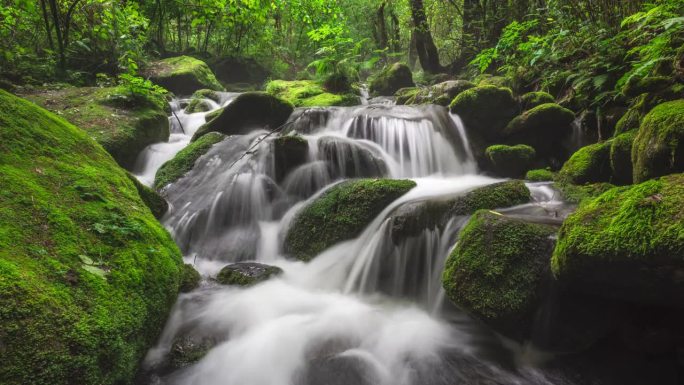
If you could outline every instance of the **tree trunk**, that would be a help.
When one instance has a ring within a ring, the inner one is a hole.
[[[46,7],[45,0],[41,0],[40,3],[46,31],[48,41],[51,51],[54,51],[54,44],[52,36],[52,29],[50,25],[49,18]]]
[[[438,73],[443,71],[443,67],[440,65],[438,52],[431,35],[424,8],[423,0],[411,0],[411,12],[415,30],[414,34],[416,41],[416,47],[420,63],[423,70],[429,73]]]
[[[384,11],[385,9],[386,3],[383,1],[376,11],[376,29],[377,31],[376,36],[376,40],[379,48],[383,49],[388,47],[388,37]]]
[[[55,0],[49,0],[49,5],[50,7],[56,34],[58,46],[58,51],[59,57],[58,68],[60,72],[64,72],[66,68],[65,49],[63,41],[62,33],[59,22],[58,6]]]

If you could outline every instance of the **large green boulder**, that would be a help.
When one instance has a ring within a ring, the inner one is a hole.
[[[522,95],[520,98],[521,107],[523,111],[526,111],[543,104],[551,103],[555,103],[555,98],[547,92],[539,91],[531,92]]]
[[[322,107],[331,106],[351,106],[360,104],[360,98],[347,90],[341,93],[334,93],[327,90],[324,86],[313,80],[297,80],[293,81],[279,80],[272,80],[266,86],[266,92],[289,102],[298,107],[314,107],[318,106]]]
[[[684,303],[684,230],[684,174],[676,174],[630,186],[614,188],[592,200],[585,201],[576,212],[567,218],[561,229],[558,242],[552,258],[552,271],[559,280],[574,290],[608,298],[640,303],[682,307]]]
[[[130,384],[141,360],[150,346],[155,343],[177,295],[182,262],[180,253],[174,242],[140,198],[134,185],[126,174],[89,135],[61,118],[27,101],[0,90],[0,265],[0,349],[2,356],[0,383],[7,385],[40,384]]]
[[[663,103],[655,107],[644,117],[633,144],[632,151],[633,175],[634,182],[638,183],[655,177],[684,171],[684,98],[679,100]]]
[[[631,159],[632,148],[636,133],[635,131],[630,131],[612,138],[610,146],[610,163],[612,174],[611,183],[618,185],[624,185],[631,184],[633,179],[633,171]]]
[[[134,175],[127,173],[127,175],[136,188],[142,200],[151,211],[154,216],[160,220],[168,210],[169,206],[167,201],[156,191],[142,184]]]
[[[262,129],[265,125],[274,130],[281,126],[286,122],[293,110],[292,104],[286,101],[267,93],[261,92],[247,92],[238,96],[227,106],[221,109],[220,113],[198,129],[194,135],[192,140],[194,141],[210,132],[219,132],[227,135],[244,134],[255,128]]]
[[[486,140],[495,142],[502,139],[502,130],[505,126],[507,122],[517,114],[519,107],[510,89],[490,85],[488,86],[480,86],[468,89],[462,92],[455,97],[451,103],[450,108],[451,112],[458,114],[463,121],[467,129],[475,135],[485,138]]]
[[[611,141],[597,143],[583,147],[578,150],[565,162],[558,175],[559,181],[572,184],[579,185],[602,182],[610,182],[612,174],[610,161]]]
[[[485,153],[490,163],[491,170],[496,174],[503,177],[518,178],[523,177],[533,164],[536,154],[534,148],[529,146],[520,144],[515,146],[501,145],[494,145],[487,148]]]
[[[155,83],[178,95],[191,95],[196,91],[202,89],[208,89],[221,91],[225,90],[206,63],[201,60],[188,56],[179,56],[164,59],[151,63],[146,70],[146,75]]]
[[[526,222],[489,211],[482,210],[475,213],[461,232],[456,247],[446,262],[442,278],[444,288],[449,299],[468,313],[504,335],[519,340],[525,339],[530,333],[535,313],[542,297],[543,280],[548,269],[548,260],[553,250],[554,242],[552,237],[558,229],[553,226]]]
[[[372,78],[369,87],[370,94],[374,96],[393,96],[397,90],[406,87],[412,87],[415,85],[413,81],[412,73],[410,69],[406,64],[400,63],[395,63],[385,69]]]
[[[539,182],[552,181],[556,178],[554,172],[548,169],[534,169],[526,172],[525,176],[525,180],[533,182]]]
[[[535,148],[538,154],[543,157],[552,157],[559,158],[559,153],[563,152],[565,142],[572,132],[572,123],[574,119],[574,114],[571,110],[564,108],[557,104],[553,103],[545,103],[530,109],[510,121],[505,128],[505,135],[509,143],[521,143],[530,145]]]
[[[358,236],[371,221],[386,207],[395,200],[406,193],[416,185],[414,181],[406,180],[374,179],[359,179],[340,183],[332,187],[301,210],[294,219],[285,237],[285,251],[296,258],[307,261],[332,245]]]
[[[172,159],[164,163],[157,171],[155,178],[154,185],[157,190],[160,190],[169,184],[175,182],[192,169],[196,161],[210,150],[214,144],[222,141],[226,136],[217,132],[210,132],[191,143],[186,147],[175,155]]]
[[[133,95],[125,86],[100,88],[96,87],[69,87],[57,90],[40,90],[27,95],[26,98],[45,108],[62,116],[71,123],[84,130],[110,153],[122,167],[131,170],[134,166],[139,153],[150,144],[167,141],[170,134],[166,109],[168,105],[163,94],[152,92],[140,92]]]

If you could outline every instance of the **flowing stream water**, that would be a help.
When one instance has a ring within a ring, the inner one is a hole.
[[[448,304],[440,284],[443,264],[468,217],[458,217],[405,238],[393,235],[392,220],[403,208],[447,196],[455,196],[499,180],[479,175],[461,120],[440,106],[394,106],[384,100],[355,107],[296,109],[284,135],[300,134],[308,141],[307,161],[278,182],[273,148],[275,137],[262,130],[230,136],[213,146],[184,177],[163,189],[171,208],[163,221],[189,262],[204,276],[200,288],[180,296],[157,345],[149,351],[143,367],[149,372],[145,383],[208,385],[329,385],[562,384],[571,383],[528,365],[531,354],[512,354],[499,339]],[[284,235],[299,209],[340,180],[356,177],[411,178],[418,186],[386,208],[357,238],[334,245],[306,264],[286,257],[282,252]],[[184,114],[178,101],[171,104],[176,114],[171,116],[173,132],[170,142],[151,145],[140,157],[136,175],[150,185],[159,166],[188,144],[190,137],[204,121],[204,113]],[[284,274],[248,288],[221,286],[212,280],[223,266],[237,261],[254,261],[282,267]],[[564,209],[546,184],[529,184],[535,202],[509,210],[543,216]],[[168,363],[181,342],[208,352],[194,364],[179,367]],[[222,104],[229,103],[235,95],[226,94]]]

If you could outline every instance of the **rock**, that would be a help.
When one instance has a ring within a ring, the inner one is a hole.
[[[119,165],[129,170],[133,168],[140,152],[146,147],[151,144],[168,140],[170,133],[166,109],[168,105],[164,95],[150,92],[132,96],[124,86],[103,88],[93,87],[69,87],[58,90],[52,90],[26,95],[28,99],[45,108],[62,116],[71,123],[84,130],[110,153]]]
[[[388,174],[387,167],[383,159],[368,148],[354,141],[343,138],[327,136],[319,139],[318,144],[320,156],[328,162],[330,174],[334,178],[359,178],[382,177]]]
[[[476,211],[482,209],[493,209],[514,206],[530,202],[530,192],[523,182],[515,180],[496,183],[475,189],[459,196],[443,198],[419,202],[411,202],[401,205],[391,214],[392,228],[391,232],[394,243],[398,243],[406,238],[418,235],[426,229],[432,229],[446,225],[449,220],[457,216],[471,215]]]
[[[275,181],[280,184],[291,171],[307,162],[309,150],[309,145],[307,140],[298,135],[287,135],[278,137],[272,142],[275,168]]]
[[[416,87],[400,88],[395,94],[397,105],[428,104],[435,104],[447,106],[455,96],[468,89],[475,87],[474,83],[464,80],[450,80],[427,87],[422,88]]]
[[[632,149],[633,179],[636,184],[652,178],[665,175],[684,171],[684,99],[668,102],[659,105],[652,109],[644,118],[635,138]]]
[[[581,185],[590,183],[607,182],[611,181],[612,172],[610,162],[611,141],[597,143],[587,146],[581,148],[572,155],[569,160],[565,162],[558,175],[560,182]]]
[[[554,103],[546,103],[533,108],[527,111],[510,121],[505,128],[504,133],[509,143],[520,143],[529,145],[533,147],[541,158],[554,158],[563,157],[565,142],[572,132],[571,125],[574,119],[574,114],[573,112]]]
[[[402,63],[394,63],[394,64],[384,69],[372,79],[369,86],[369,90],[372,96],[389,96],[394,95],[397,90],[406,87],[412,87],[416,84],[414,84],[411,71],[407,65]]]
[[[190,144],[182,150],[172,159],[163,164],[158,170],[155,176],[155,180],[154,185],[157,190],[160,190],[169,184],[174,182],[191,170],[195,163],[199,158],[210,150],[212,146],[226,138],[223,134],[215,132],[210,132]]]
[[[188,56],[179,56],[164,59],[150,64],[146,72],[151,81],[178,95],[190,95],[200,89],[208,89],[220,91],[225,90],[206,63],[198,59]]]
[[[496,141],[502,138],[502,130],[506,124],[518,112],[518,105],[514,98],[510,89],[493,86],[478,86],[464,91],[457,95],[453,100],[450,106],[451,112],[459,115],[463,121],[467,129],[475,135],[482,137],[489,141]]]
[[[187,367],[197,362],[201,359],[216,345],[216,341],[213,338],[207,337],[198,338],[200,337],[181,336],[174,339],[169,356],[169,363],[172,369],[179,369]]]
[[[329,75],[324,79],[323,83],[323,87],[329,92],[338,94],[351,93],[352,91],[351,83],[349,79],[345,74],[341,73],[334,73]]]
[[[328,190],[311,202],[298,213],[287,232],[285,239],[285,252],[301,260],[308,261],[332,245],[358,236],[371,221],[388,205],[417,185],[413,181],[407,180],[373,179],[361,179],[339,183]]]
[[[558,244],[552,257],[552,271],[559,280],[573,290],[612,299],[647,304],[682,307],[684,303],[684,240],[684,174],[674,174],[637,185],[613,188],[594,199],[584,202],[577,211],[566,219],[560,231]]]
[[[154,216],[158,219],[162,218],[169,208],[168,203],[162,196],[152,189],[144,185],[133,175],[127,172],[128,179],[133,183],[137,190],[141,199],[151,211]]]
[[[553,250],[554,242],[552,237],[557,231],[556,227],[526,222],[489,211],[483,210],[476,212],[461,232],[458,243],[446,262],[442,280],[448,298],[462,309],[504,335],[517,340],[522,340],[529,336],[535,314],[541,299],[541,290],[545,276],[548,271],[548,259]]]
[[[404,105],[421,104],[416,102],[416,98],[418,95],[424,93],[420,87],[405,87],[396,91],[394,95],[395,97],[395,101],[397,105]]]
[[[198,129],[194,135],[192,141],[195,141],[202,136],[210,132],[219,132],[227,135],[244,134],[249,132],[256,128],[260,129],[267,125],[272,130],[284,125],[293,110],[293,106],[288,102],[264,92],[247,92],[238,96],[227,106],[222,109],[218,116],[214,117]]]
[[[523,176],[531,167],[535,159],[535,151],[532,147],[525,145],[517,145],[513,146],[503,145],[494,145],[487,148],[485,153],[490,162],[492,170],[498,175],[503,177],[518,178]]]
[[[215,74],[217,79],[224,84],[248,83],[249,84],[263,84],[270,74],[257,60],[249,58],[237,57],[229,57],[221,57],[208,61],[208,64]]]
[[[525,179],[532,182],[538,182],[553,181],[555,177],[554,173],[548,169],[537,169],[533,170],[526,171]]]
[[[464,91],[475,87],[475,84],[469,81],[465,80],[451,80],[440,83],[433,86],[433,89],[441,91],[441,93],[446,95],[450,101],[454,98],[459,94]]]
[[[618,185],[627,185],[632,183],[633,173],[631,158],[632,148],[636,133],[637,132],[632,131],[616,136],[611,140],[610,151],[610,163],[612,174],[611,183]]]
[[[512,88],[513,84],[512,80],[509,78],[501,76],[495,76],[488,74],[481,74],[475,78],[474,82],[479,86],[494,86],[499,87]]]
[[[539,91],[534,92],[530,92],[525,94],[520,97],[520,102],[522,110],[526,111],[543,104],[551,103],[555,103],[555,98],[547,92]]]
[[[218,282],[225,285],[250,286],[264,281],[273,276],[276,276],[282,274],[282,269],[278,267],[252,262],[239,262],[223,267],[216,278]]]
[[[351,106],[360,104],[360,100],[358,96],[351,94],[351,90],[346,90],[347,93],[337,94],[329,92],[320,84],[312,80],[297,80],[293,81],[277,80],[272,80],[266,86],[266,92],[270,94],[278,97],[291,103],[296,107],[315,107],[338,106]]]
[[[202,89],[197,91],[193,94],[193,98],[201,98],[213,100],[214,102],[219,103],[221,102],[221,96],[217,91],[209,89]]]
[[[201,279],[199,272],[197,272],[193,266],[189,264],[184,264],[182,268],[181,274],[181,278],[179,290],[181,292],[189,292],[195,289],[199,286]]]
[[[191,113],[206,112],[212,109],[212,105],[205,100],[201,98],[194,97],[185,109],[185,113]]]
[[[88,134],[60,117],[6,92],[0,90],[0,208],[0,333],[2,357],[1,383],[8,384],[132,383],[138,365],[151,345],[155,343],[177,295],[182,262],[180,252],[172,239],[146,207],[128,176]]]
[[[633,76],[625,84],[622,89],[622,95],[629,97],[635,97],[645,93],[652,93],[660,91],[666,88],[672,84],[672,81],[671,77],[659,76],[651,76],[643,78],[640,78]]]

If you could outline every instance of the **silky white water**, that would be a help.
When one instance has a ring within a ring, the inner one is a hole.
[[[461,121],[439,106],[410,107],[372,105],[355,107],[299,110],[292,117],[286,135],[301,134],[308,144],[307,161],[289,172],[282,182],[276,183],[273,137],[264,138],[266,131],[230,136],[203,155],[187,175],[164,189],[171,208],[163,221],[185,255],[185,262],[192,263],[205,279],[199,289],[180,296],[158,344],[148,354],[144,366],[151,374],[148,382],[158,384],[247,385],[330,384],[421,385],[469,383],[538,384],[554,383],[530,368],[514,373],[480,354],[481,339],[497,340],[458,312],[446,310],[441,281],[442,266],[467,218],[461,216],[402,239],[393,235],[392,219],[401,208],[441,197],[452,197],[498,180],[478,175]],[[284,235],[299,209],[338,181],[356,177],[412,178],[418,185],[386,208],[358,237],[330,247],[307,264],[282,255]],[[280,266],[285,273],[264,283],[245,288],[220,286],[211,280],[228,263],[249,260]],[[169,368],[169,358],[178,339],[189,339],[206,347],[208,353],[192,365]],[[541,202],[554,201],[544,186],[531,186],[536,198]],[[161,157],[150,149],[141,162],[152,170]]]

